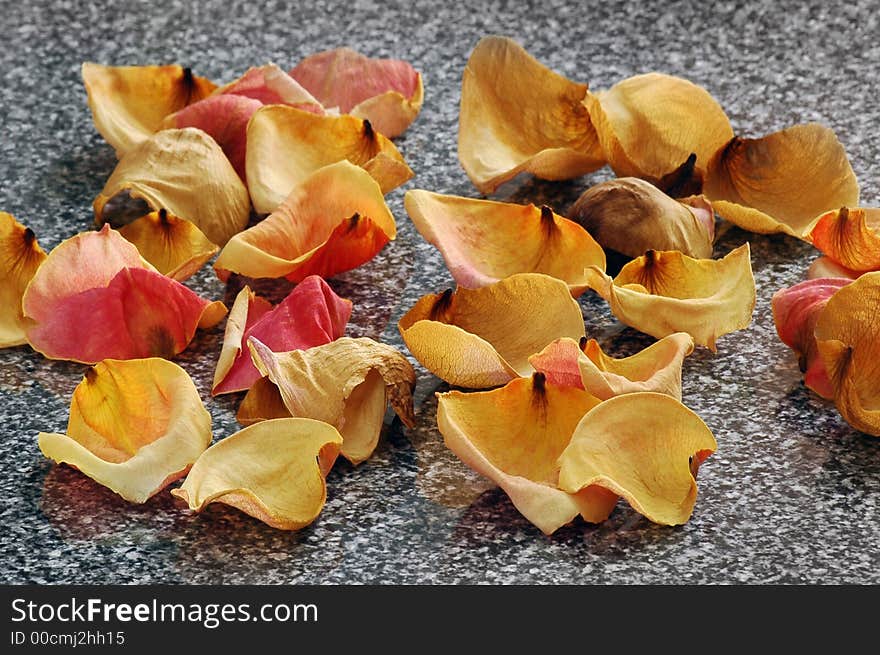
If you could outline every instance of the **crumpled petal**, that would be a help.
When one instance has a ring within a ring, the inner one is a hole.
[[[161,273],[178,281],[184,281],[197,272],[219,249],[192,223],[169,214],[164,208],[156,212],[152,212],[120,228],[119,233],[128,241],[136,246],[141,256]]]
[[[718,448],[713,434],[698,415],[670,396],[652,392],[639,392],[614,397],[599,404],[583,417],[575,429],[569,444],[559,458],[559,488],[574,494],[596,485],[621,496],[638,512],[653,522],[664,525],[684,524],[691,516],[697,496],[696,474],[700,464]]]
[[[749,325],[756,300],[756,289],[751,267],[748,241],[719,260],[690,258],[676,251],[657,252],[651,251],[625,265],[614,280],[596,269],[588,269],[592,288],[609,303],[613,314],[624,324],[658,338],[677,332],[687,332],[697,344],[707,346],[714,353],[716,338]]]
[[[188,374],[176,364],[159,358],[122,361],[106,360],[89,369],[73,393],[66,435],[40,432],[38,443],[43,455],[57,462],[69,464],[131,502],[142,503],[174,481],[182,477],[211,442],[211,418]]]
[[[343,160],[317,170],[300,183],[271,215],[232,238],[221,252],[213,266],[224,282],[231,271],[254,278],[264,277],[271,278],[284,277],[296,283],[313,274],[329,277],[356,267],[373,258],[396,234],[396,225],[377,182],[362,168]]]
[[[714,233],[714,215],[711,204],[702,196],[674,200],[649,182],[633,177],[626,177],[600,183],[586,190],[568,210],[568,217],[589,232],[604,247],[631,257],[639,257],[648,250],[677,250],[696,258],[707,258],[712,256]]]
[[[22,300],[24,315],[33,321],[27,332],[28,341],[34,349],[51,359],[65,359],[93,364],[104,359],[130,359],[155,356],[169,358],[182,351],[193,338],[196,327],[209,328],[218,322],[227,312],[222,302],[204,300],[182,284],[157,272],[141,259],[135,247],[106,224],[100,232],[86,232],[68,239],[52,250],[27,287]]]
[[[22,309],[22,297],[26,287],[40,266],[46,258],[46,254],[37,242],[36,237],[32,230],[23,226],[12,215],[0,211],[0,348],[22,345],[27,343],[25,330],[27,326]]]
[[[222,246],[234,235],[246,227],[250,214],[250,202],[247,189],[218,145],[207,133],[195,128],[162,130],[130,151],[122,158],[93,204],[97,224],[113,222],[108,202],[126,192],[133,199],[143,200],[155,212],[164,208],[168,213],[191,222],[213,243]]]
[[[561,336],[577,339],[585,335],[585,326],[580,308],[563,281],[541,274],[527,273],[513,275],[493,284],[473,290],[462,288],[424,296],[399,320],[398,327],[403,339],[412,354],[428,370],[451,385],[479,389],[502,385],[517,377],[531,375],[533,370],[527,359]]]
[[[535,370],[544,374],[548,382],[559,385],[583,388],[599,399],[604,400],[620,394],[647,391],[663,393],[681,401],[681,380],[683,359],[694,351],[694,339],[686,333],[673,333],[632,356],[621,358],[613,358],[604,353],[596,340],[583,338],[580,344],[567,338],[556,340],[539,353],[530,357],[529,361]]]
[[[781,232],[804,239],[821,213],[841,207],[858,205],[859,186],[844,149],[831,128],[812,123],[793,126],[758,139],[734,138],[714,155],[710,163],[704,188],[705,195],[710,199],[717,214],[744,229],[759,233]]]
[[[721,107],[705,89],[682,78],[656,73],[649,73],[623,79],[608,90],[586,95],[585,104],[608,163],[619,177],[639,177],[653,181],[663,178],[677,169],[694,154],[693,175],[699,177],[704,175],[711,156],[734,136],[729,120]]]
[[[587,521],[596,523],[606,520],[617,503],[617,495],[596,486],[574,493],[565,492],[558,487],[558,459],[568,446],[575,428],[586,413],[599,404],[599,400],[584,390],[545,382],[543,374],[537,373],[533,377],[514,379],[502,388],[484,392],[466,393],[455,391],[438,394],[437,422],[446,446],[468,466],[498,484],[525,518],[548,535],[570,522],[579,514]]]
[[[807,279],[830,278],[843,278],[856,279],[863,273],[843,267],[827,257],[823,256],[813,261],[808,269],[807,274]]]
[[[321,167],[345,160],[362,167],[376,180],[384,194],[411,179],[413,173],[393,143],[380,133],[376,132],[369,122],[347,115],[318,115],[282,105],[272,105],[261,108],[252,115],[247,131],[247,153],[246,166],[248,186],[255,211],[262,213],[273,212],[291,192]]]
[[[872,208],[854,208],[842,207],[836,210],[827,212],[819,217],[808,236],[813,245],[838,264],[852,271],[862,272],[880,270],[880,209]]]
[[[414,70],[410,64],[402,60],[369,58],[349,48],[340,48],[307,56],[291,70],[290,75],[312,93],[326,107],[338,107],[339,111],[370,121],[374,129],[390,139],[402,134],[418,115],[423,101],[423,87],[421,74]]]
[[[388,402],[406,426],[412,428],[415,424],[412,395],[416,379],[412,365],[401,353],[392,347],[366,338],[355,339],[343,337],[327,344],[304,350],[274,352],[252,335],[248,343],[254,364],[277,388],[283,403],[290,415],[321,420],[337,428],[343,438],[341,454],[354,464],[364,461],[371,455],[377,445]],[[242,422],[253,422],[266,418],[258,415],[267,404],[260,395],[268,389],[263,385],[248,393],[237,418]],[[270,409],[275,406],[271,392],[268,397]]]
[[[444,195],[421,190],[410,190],[405,195],[405,208],[420,234],[440,251],[453,278],[461,287],[474,288],[491,284],[516,273],[542,273],[566,281],[575,297],[579,295],[588,287],[583,271],[588,265],[605,269],[605,253],[588,232],[572,222],[556,214],[547,206],[522,205]]]
[[[245,350],[248,338],[253,335],[270,349],[277,352],[306,349],[333,341],[343,335],[352,310],[352,302],[336,295],[323,279],[317,276],[310,276],[297,285],[282,302],[273,308],[269,302],[257,296],[246,285],[238,294],[228,317],[224,339],[214,376],[212,396],[247,389],[262,376],[254,366],[249,353]]]
[[[587,85],[573,82],[545,67],[510,38],[489,35],[480,40],[471,54],[463,73],[458,136],[458,157],[465,171],[479,191],[488,195],[523,171],[542,179],[559,180],[575,178],[601,168],[605,163],[596,132],[583,102],[589,94]]]
[[[216,87],[210,80],[193,75],[190,69],[176,65],[160,66],[108,66],[87,62],[82,65],[82,76],[96,129],[116,151],[117,157],[121,158],[128,152],[160,130],[163,118],[209,95]]]
[[[301,529],[314,521],[322,510],[326,500],[326,476],[337,458],[342,439],[336,429],[325,423],[305,418],[283,418],[263,422],[246,428],[214,444],[198,459],[181,487],[172,490],[172,494],[186,502],[190,510],[201,512],[211,502],[220,502],[231,506],[275,528],[287,530]]]
[[[880,313],[880,271],[864,274],[832,295],[818,317],[814,331],[817,347],[828,374],[834,394],[835,405],[843,418],[856,429],[873,436],[880,436],[880,323],[876,320]]]
[[[781,341],[797,353],[800,370],[805,373],[804,384],[824,398],[834,398],[834,391],[824,363],[818,351],[814,331],[818,318],[831,296],[852,281],[845,278],[819,278],[805,281],[788,288],[777,291],[772,297],[771,306],[776,329]]]

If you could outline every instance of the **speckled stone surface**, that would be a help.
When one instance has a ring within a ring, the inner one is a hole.
[[[299,532],[278,532],[229,508],[213,507],[198,517],[183,511],[166,491],[142,506],[130,505],[72,469],[51,465],[36,447],[39,430],[64,430],[71,393],[83,373],[82,365],[47,361],[24,347],[0,351],[0,560],[5,583],[880,583],[880,441],[851,430],[833,408],[803,387],[794,356],[778,341],[768,306],[773,291],[801,280],[816,252],[808,245],[783,236],[757,236],[723,226],[715,254],[750,241],[759,296],[751,328],[720,338],[717,355],[701,348],[684,362],[684,399],[717,435],[718,451],[700,469],[698,501],[691,521],[677,529],[653,525],[621,502],[607,522],[594,526],[578,520],[548,538],[521,517],[503,493],[459,463],[445,448],[435,426],[437,379],[418,368],[417,429],[409,431],[390,421],[374,458],[355,468],[341,461],[328,476],[328,503],[317,522]],[[861,183],[863,205],[880,205],[880,26],[873,2],[666,2],[659,3],[465,1],[447,5],[433,1],[281,3],[130,1],[113,8],[92,2],[0,3],[3,47],[0,51],[0,207],[33,228],[47,249],[91,224],[91,203],[115,165],[114,153],[93,128],[79,74],[83,60],[117,64],[181,63],[214,80],[228,82],[250,66],[272,61],[288,69],[306,54],[346,44],[370,55],[405,58],[424,74],[425,104],[419,119],[397,143],[417,177],[387,198],[400,226],[399,237],[372,263],[331,283],[356,303],[351,334],[374,336],[404,349],[395,322],[418,297],[451,284],[438,252],[421,240],[403,211],[402,192],[412,187],[477,197],[455,157],[460,75],[477,39],[491,32],[513,36],[546,65],[572,78],[602,89],[629,75],[656,70],[686,77],[706,87],[728,112],[736,133],[755,137],[799,122],[820,121],[838,132]],[[233,416],[242,394],[211,399],[208,392],[224,325],[199,335],[177,361],[192,375],[212,415],[215,439],[238,430]],[[584,188],[612,175],[608,169],[566,184],[522,181],[502,187],[497,198],[548,203],[563,212]],[[589,333],[614,354],[629,354],[651,341],[615,322],[602,301],[587,293],[582,301]],[[224,288],[207,268],[187,283],[200,294],[232,301],[236,287]]]

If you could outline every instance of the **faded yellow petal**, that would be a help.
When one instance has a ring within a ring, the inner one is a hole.
[[[289,195],[294,188],[300,185],[318,169],[345,159],[365,169],[376,181],[384,194],[410,179],[414,174],[391,141],[373,129],[369,122],[349,115],[319,115],[283,105],[268,105],[255,112],[248,125],[246,165],[248,185],[254,207],[260,213],[273,212]]]
[[[880,436],[880,323],[876,320],[880,313],[880,272],[869,272],[841,288],[832,295],[819,315],[814,331],[817,347],[828,374],[834,394],[835,405],[843,418],[856,429],[874,436]]]
[[[39,245],[32,230],[17,222],[13,216],[4,212],[0,212],[0,348],[22,345],[27,343],[25,319],[22,306],[22,298],[26,287],[47,255]]]
[[[718,215],[746,230],[761,233],[781,232],[804,239],[821,213],[841,207],[858,205],[859,187],[843,146],[830,128],[813,123],[794,126],[757,139],[734,138],[713,156],[705,181],[704,192],[711,200]]]
[[[292,417],[291,412],[287,408],[277,386],[267,377],[262,377],[251,386],[241,403],[236,416],[237,421],[245,426],[270,419]]]
[[[533,370],[527,358],[561,336],[578,339],[586,334],[581,309],[564,282],[542,274],[528,273],[513,275],[493,284],[473,290],[462,288],[424,296],[400,319],[398,326],[404,341],[412,354],[427,369],[451,385],[472,388],[485,388],[502,385],[517,377],[530,375]]]
[[[143,258],[151,264],[162,274],[179,281],[184,281],[197,272],[219,249],[215,244],[208,240],[202,232],[192,223],[170,214],[163,208],[156,212],[152,212],[120,228],[119,232],[127,240],[135,245]]]
[[[694,175],[703,175],[713,154],[734,136],[729,120],[721,107],[705,89],[685,79],[658,73],[649,73],[626,78],[607,90],[588,95],[585,102],[606,158],[614,172],[621,177],[628,176],[658,180],[675,171],[694,154]]]
[[[117,157],[121,157],[160,130],[163,118],[207,96],[216,88],[210,80],[193,75],[190,69],[176,65],[158,66],[108,66],[87,62],[82,65],[81,71],[96,129],[116,151]]]
[[[515,378],[503,388],[485,392],[465,393],[454,391],[438,394],[437,424],[446,444],[464,463],[500,486],[523,515],[547,535],[571,521],[580,513],[586,521],[600,522],[606,519],[616,504],[617,496],[599,488],[590,488],[580,492],[568,493],[558,488],[558,459],[568,446],[575,428],[583,415],[599,404],[599,400],[584,390],[546,383],[544,376],[538,372],[531,378]]]
[[[349,113],[353,116],[370,121],[377,131],[391,139],[395,138],[403,133],[413,122],[420,112],[424,98],[423,80],[421,74],[416,75],[416,87],[412,96],[408,98],[397,91],[389,91],[365,100],[357,104]]]
[[[67,434],[39,433],[39,447],[45,456],[59,463],[67,463],[131,502],[142,503],[176,479],[181,478],[211,442],[211,419],[190,376],[178,365],[161,358],[128,360],[105,360],[87,370],[84,380],[75,389],[71,403]]]
[[[872,208],[854,208],[842,207],[838,210],[827,212],[818,218],[808,236],[813,245],[839,265],[851,271],[867,272],[880,269],[880,209]]]
[[[559,458],[559,487],[571,494],[598,486],[624,497],[635,510],[655,523],[672,526],[685,523],[691,516],[697,495],[696,475],[698,467],[717,447],[714,436],[699,416],[670,396],[651,392],[639,392],[615,397],[601,403],[584,416],[574,430],[570,443]]]
[[[275,353],[252,336],[247,342],[256,368],[277,387],[284,405],[292,416],[311,418],[329,423],[339,430],[343,438],[342,455],[356,465],[370,456],[377,446],[388,402],[407,427],[414,427],[412,392],[415,385],[415,373],[409,361],[393,347],[365,338],[354,339],[343,337],[324,345],[304,350]],[[261,399],[255,405],[265,409],[266,391],[259,389]]]
[[[326,476],[336,459],[342,440],[336,429],[326,423],[304,418],[282,418],[262,422],[244,429],[214,444],[198,459],[181,487],[172,490],[172,494],[186,502],[191,510],[201,512],[211,502],[220,502],[232,506],[278,529],[298,530],[312,523],[320,513],[326,500]]]
[[[756,289],[751,267],[749,243],[744,243],[720,260],[690,258],[676,251],[657,252],[651,251],[625,265],[614,280],[595,269],[588,270],[592,278],[592,286],[610,305],[613,314],[623,323],[657,338],[661,338],[676,332],[689,333],[697,344],[716,350],[715,344],[718,337],[749,326],[756,299]]]
[[[542,179],[557,180],[575,178],[598,169],[605,164],[596,133],[583,102],[589,94],[587,85],[575,83],[552,71],[536,60],[511,38],[488,36],[480,40],[471,55],[463,72],[458,137],[458,155],[465,172],[482,193],[490,194],[499,186],[524,171]]]
[[[111,202],[127,192],[131,199],[144,201],[148,207],[156,211],[164,208],[167,213],[192,223],[213,243],[222,246],[235,234],[246,227],[250,214],[250,202],[247,190],[217,143],[203,131],[195,128],[161,130],[128,152],[120,161],[93,204],[97,223],[116,223]]]
[[[548,206],[521,205],[438,194],[422,190],[410,190],[405,195],[405,208],[416,227],[425,239],[440,250],[448,269],[459,286],[473,288],[491,284],[516,273],[542,273],[565,281],[575,297],[587,289],[583,270],[590,265],[605,269],[605,253],[590,234],[578,225],[556,214]]]

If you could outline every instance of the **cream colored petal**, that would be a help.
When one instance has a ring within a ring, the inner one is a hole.
[[[40,266],[46,258],[46,254],[39,245],[32,230],[17,222],[13,216],[4,212],[0,212],[0,348],[22,345],[27,343],[25,330],[27,325],[22,306],[22,298],[26,288]]]

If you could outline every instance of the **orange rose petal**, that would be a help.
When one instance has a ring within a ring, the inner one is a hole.
[[[207,133],[195,128],[162,130],[127,153],[121,160],[93,204],[97,224],[113,221],[108,205],[111,200],[126,193],[133,199],[141,199],[153,210],[165,209],[168,213],[191,222],[212,242],[221,246],[246,226],[250,216],[250,202],[247,190],[218,144]]]
[[[317,97],[325,107],[338,107],[340,112],[369,120],[375,130],[389,138],[393,138],[403,133],[419,113],[423,100],[422,76],[403,60],[369,58],[349,48],[339,48],[306,57],[290,72],[291,76]]]
[[[307,417],[327,422],[339,430],[343,438],[341,454],[356,465],[370,456],[377,445],[388,402],[407,427],[414,427],[412,392],[415,385],[415,373],[409,361],[393,347],[365,338],[354,339],[343,337],[327,344],[308,349],[276,353],[253,336],[247,339],[254,364],[278,389],[285,406],[292,416]]]
[[[45,456],[59,463],[69,464],[131,502],[142,503],[175,480],[181,478],[211,442],[211,418],[201,401],[198,391],[187,373],[176,364],[162,359],[152,358],[125,361],[105,360],[88,370],[83,380],[75,389],[71,403],[67,434],[39,433],[39,447]]]
[[[690,258],[677,251],[656,252],[651,251],[625,265],[614,280],[595,269],[587,269],[592,278],[591,286],[610,304],[613,314],[623,323],[659,339],[675,332],[689,333],[696,343],[714,350],[717,337],[749,326],[756,299],[756,290],[751,267],[749,243],[745,243],[720,260]]]
[[[880,209],[870,208],[852,208],[842,207],[837,210],[827,212],[819,217],[808,237],[815,247],[840,265],[852,271],[866,272],[880,269]]]
[[[128,152],[160,130],[165,117],[209,95],[216,86],[207,79],[194,76],[190,70],[176,65],[162,66],[107,66],[87,62],[82,65],[82,76],[96,129],[116,151],[117,157],[121,158]]]
[[[326,476],[336,459],[342,440],[336,429],[326,423],[302,418],[283,418],[266,421],[246,428],[214,444],[198,459],[181,487],[170,492],[185,502],[191,511],[202,512],[211,502],[220,502],[231,506],[275,528],[287,530],[301,529],[314,521],[322,510],[326,500]]]
[[[214,267],[223,281],[231,271],[250,277],[285,277],[295,283],[314,273],[325,278],[356,267],[373,258],[396,234],[395,222],[374,179],[361,168],[347,161],[340,161],[315,171],[294,189],[270,216],[231,239],[215,261]]]
[[[493,284],[473,290],[462,288],[422,297],[399,321],[398,326],[403,339],[412,354],[428,370],[451,385],[479,389],[502,385],[517,377],[530,375],[533,370],[527,358],[561,336],[578,339],[586,334],[581,309],[563,281],[540,274],[528,273],[514,275]]]
[[[681,372],[684,358],[693,351],[694,343],[692,337],[685,333],[675,333],[664,338],[630,357],[614,358],[604,353],[595,339],[582,339],[583,347],[570,339],[560,339],[550,344],[540,353],[528,359],[536,371],[543,372],[549,382],[565,386],[576,386],[585,389],[598,398],[604,400],[620,394],[644,391],[653,391],[666,394],[681,401]]]
[[[588,232],[575,223],[556,214],[548,207],[537,207],[443,195],[421,190],[411,190],[405,194],[405,208],[416,227],[425,239],[440,251],[453,278],[461,287],[474,288],[491,284],[516,273],[541,273],[566,281],[575,297],[588,288],[583,272],[588,265],[605,269],[605,253]]]
[[[27,326],[22,307],[22,299],[25,289],[37,270],[46,258],[46,254],[39,245],[32,230],[17,222],[12,215],[0,211],[0,348],[22,345],[27,343],[25,330]]]
[[[578,493],[568,493],[558,488],[558,458],[564,452],[581,417],[600,401],[582,389],[558,386],[546,382],[542,374],[537,373],[531,378],[514,379],[502,388],[490,391],[470,393],[454,391],[438,394],[437,422],[446,446],[464,463],[500,486],[523,516],[547,535],[570,522],[579,514],[586,520],[595,523],[605,520],[614,508],[618,496],[603,489],[594,488]]]
[[[571,179],[599,169],[606,163],[596,133],[583,102],[589,94],[587,85],[575,83],[545,67],[510,38],[489,36],[480,40],[471,54],[463,73],[458,136],[458,157],[465,171],[476,187],[484,194],[491,194],[502,184],[524,172],[549,180]]]
[[[170,214],[164,209],[160,209],[121,227],[118,232],[128,241],[134,244],[142,257],[156,268],[160,273],[178,281],[186,280],[194,274],[212,257],[218,252],[219,248],[209,240],[194,224]]]
[[[834,394],[835,405],[843,418],[853,427],[869,435],[880,436],[880,326],[877,321],[880,310],[880,272],[870,272],[845,285],[832,295],[816,320],[814,333],[817,347],[828,374]]]
[[[330,115],[320,116],[294,108],[281,105],[273,105],[260,108],[252,117],[247,130],[247,155],[246,166],[248,186],[255,210],[261,213],[273,212],[289,195],[294,188],[303,184],[314,172],[327,165],[346,160],[363,168],[373,176],[384,194],[411,179],[413,173],[393,143],[381,134],[375,131],[369,122],[348,115],[334,116]]]
[[[559,457],[559,488],[570,493],[577,493],[597,486],[624,497],[633,508],[653,522],[664,525],[684,524],[691,516],[697,496],[696,474],[699,466],[718,447],[713,434],[700,418],[677,400],[665,394],[650,392],[639,392],[615,397],[601,403],[588,412],[575,427],[570,442]]]
[[[854,271],[841,266],[828,257],[822,256],[813,261],[808,269],[807,274],[807,279],[830,278],[847,278],[853,280],[858,278],[863,272]]]
[[[704,173],[713,154],[734,136],[729,120],[720,106],[705,89],[684,79],[658,73],[648,73],[627,78],[617,83],[609,90],[587,95],[585,103],[608,163],[619,177],[629,176],[657,180],[673,172],[694,155],[694,174],[700,176]]]
[[[781,232],[803,239],[809,234],[818,216],[824,212],[844,206],[858,205],[859,187],[843,146],[831,129],[818,124],[805,124],[791,127],[758,139],[734,138],[714,155],[709,165],[703,193],[710,199],[717,214],[744,229],[760,233]]]

